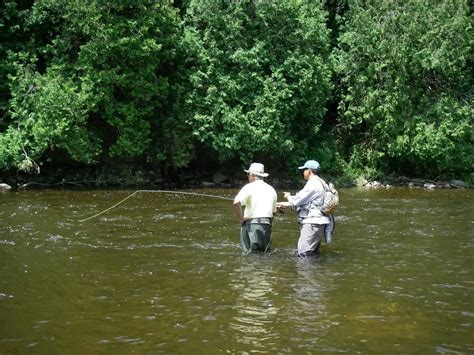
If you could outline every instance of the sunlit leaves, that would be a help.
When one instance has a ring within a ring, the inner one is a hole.
[[[46,160],[53,150],[64,150],[72,160],[88,163],[96,162],[100,155],[128,159],[142,156],[151,151],[152,141],[157,134],[152,134],[151,127],[160,127],[160,108],[167,105],[170,85],[166,66],[175,59],[179,21],[177,14],[169,2],[145,3],[133,1],[104,1],[100,0],[72,1],[46,0],[30,4],[31,8],[25,12],[22,30],[31,33],[31,38],[23,44],[22,51],[12,52],[9,61],[11,95],[9,119],[11,123],[6,132],[0,135],[3,145],[0,159],[4,167],[24,167],[20,164],[26,153],[31,159]]]
[[[188,98],[191,114],[188,120],[197,139],[211,146],[223,160],[239,157],[244,161],[263,155],[275,158],[291,155],[301,144],[302,140],[312,139],[318,131],[325,113],[325,105],[330,93],[330,71],[327,59],[329,51],[329,35],[324,23],[325,19],[324,11],[314,2],[260,2],[246,1],[221,4],[214,2],[210,7],[196,1],[191,3],[188,14],[189,29],[187,35],[194,44],[198,60],[195,71],[191,76],[192,90]]]
[[[30,166],[30,162],[40,158],[45,152],[57,149],[63,149],[68,152],[73,159],[87,163],[93,162],[99,152],[99,142],[87,129],[87,103],[89,96],[81,91],[73,82],[63,78],[61,68],[52,67],[43,75],[34,72],[28,64],[18,65],[17,76],[12,78],[12,85],[11,116],[14,122],[0,138],[1,146],[0,157],[4,167],[9,163],[24,169]]]
[[[465,1],[421,1],[391,2],[377,1],[352,1],[339,41],[339,48],[336,52],[337,64],[336,68],[342,83],[342,95],[339,106],[340,119],[348,138],[345,144],[349,146],[360,144],[368,147],[357,160],[361,167],[368,164],[384,173],[392,171],[435,174],[472,169],[472,127],[473,121],[471,80],[467,78],[472,74],[468,59],[472,49],[472,26]],[[370,159],[374,155],[381,159]]]

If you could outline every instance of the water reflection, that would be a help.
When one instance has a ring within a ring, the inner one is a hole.
[[[320,259],[314,256],[313,258],[297,259],[296,264],[296,279],[293,288],[296,304],[295,313],[303,320],[310,321],[315,320],[315,317],[324,313],[326,308],[325,305],[325,290],[331,286],[326,283],[330,280],[320,273],[324,272],[324,270],[318,262]]]
[[[296,344],[296,351],[312,351],[312,349],[321,349],[320,340],[326,335],[327,328],[331,326],[328,315],[328,306],[329,296],[328,292],[332,287],[332,277],[328,277],[330,272],[325,265],[326,259],[319,257],[311,257],[313,258],[296,259],[295,264],[295,278],[291,285],[292,291],[292,302],[289,303],[288,316],[288,322],[294,325],[293,333],[290,337],[292,343]]]
[[[231,322],[231,328],[237,332],[236,341],[248,345],[254,345],[258,347],[260,342],[270,335],[271,331],[271,324],[275,322],[275,318],[279,311],[279,307],[273,303],[276,295],[274,288],[277,280],[272,266],[269,262],[270,256],[256,255],[250,255],[246,257],[242,257],[241,264],[235,269],[231,275],[232,281],[231,286],[237,294],[235,306],[236,313]]]
[[[288,352],[305,350],[312,351],[328,328],[335,324],[329,320],[327,308],[328,292],[332,287],[332,279],[337,276],[331,274],[325,266],[327,259],[317,257],[313,258],[299,259],[294,257],[293,253],[277,253],[270,256],[256,255],[241,258],[241,262],[230,275],[232,280],[231,287],[236,293],[235,312],[230,325],[232,330],[236,332],[234,339],[247,351],[282,351],[282,347]],[[243,349],[238,347],[233,350]]]

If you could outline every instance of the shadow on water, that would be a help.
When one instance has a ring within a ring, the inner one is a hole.
[[[351,189],[340,191],[341,205],[336,215],[337,225],[334,244],[322,246],[322,254],[315,258],[301,259],[294,257],[299,228],[292,212],[276,216],[274,226],[273,244],[275,251],[270,255],[241,256],[238,232],[230,201],[202,196],[163,194],[140,194],[105,214],[84,223],[78,221],[105,209],[126,197],[132,191],[25,191],[0,195],[0,353],[128,353],[217,353],[284,352],[307,353],[332,352],[447,353],[473,353],[474,347],[471,337],[474,317],[473,294],[473,191],[469,190],[366,190]],[[237,190],[196,191],[232,198]]]

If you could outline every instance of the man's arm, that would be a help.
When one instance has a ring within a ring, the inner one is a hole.
[[[308,182],[303,189],[298,192],[294,195],[287,193],[284,194],[285,198],[289,201],[292,206],[296,207],[300,207],[305,205],[311,201],[314,197],[315,192],[311,185]]]
[[[292,206],[292,204],[288,201],[279,201],[281,202],[277,202],[276,206],[279,211],[283,213],[286,208],[291,208]],[[284,198],[288,200],[289,200],[291,196],[290,192],[284,192]]]
[[[235,214],[241,225],[245,222],[246,219],[242,216],[242,207],[240,202],[236,200],[235,199],[233,205]]]

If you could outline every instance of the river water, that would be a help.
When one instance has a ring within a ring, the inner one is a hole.
[[[427,190],[402,188],[372,190],[340,189],[340,205],[336,214],[336,228],[333,245],[322,244],[322,254],[318,258],[300,259],[294,257],[299,229],[292,211],[275,217],[272,255],[242,256],[239,243],[239,227],[233,214],[231,201],[204,196],[162,193],[139,193],[108,212],[85,222],[79,221],[113,205],[128,196],[133,190],[62,191],[58,190],[19,191],[0,194],[0,354],[107,354],[322,353],[340,352],[357,353],[427,353],[474,354],[474,202],[474,190]],[[232,189],[186,191],[233,198],[237,191]]]

